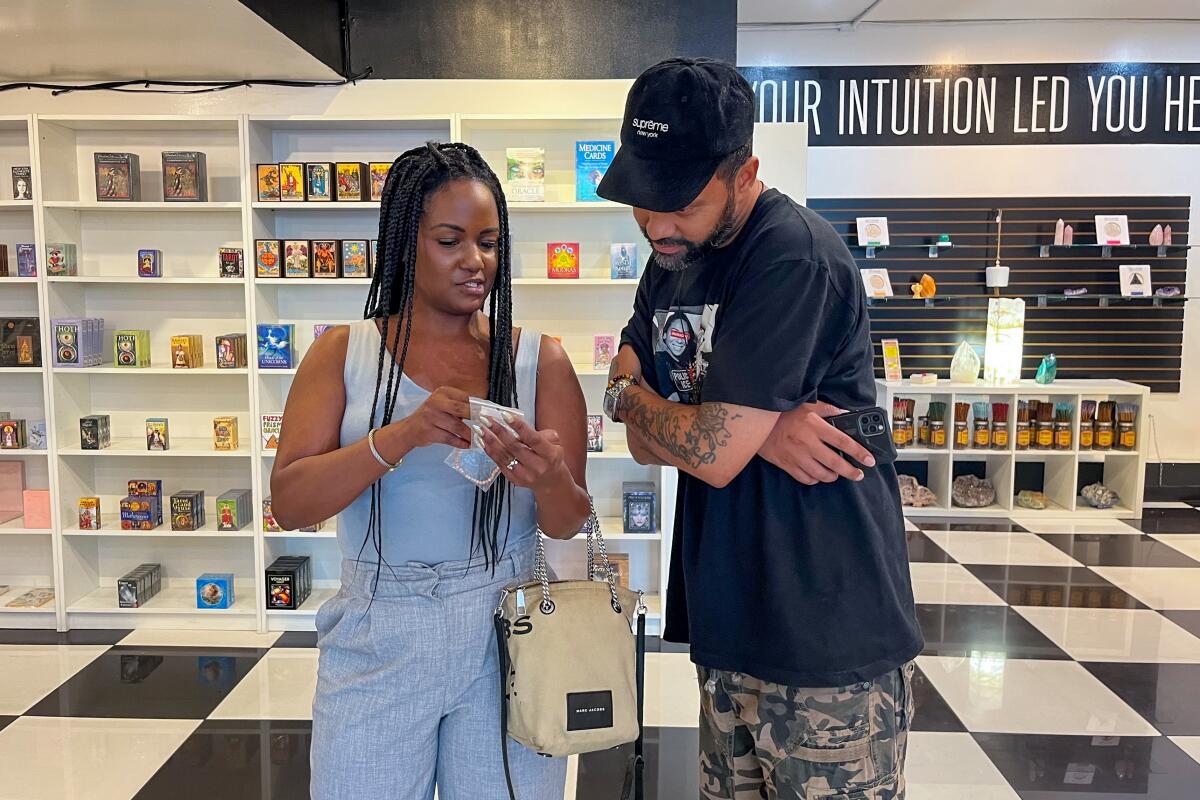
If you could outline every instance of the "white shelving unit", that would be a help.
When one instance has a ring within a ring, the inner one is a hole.
[[[916,399],[916,416],[922,416],[932,401],[947,403],[947,448],[900,448],[897,471],[916,476],[938,496],[938,505],[924,508],[905,508],[906,515],[915,517],[952,515],[965,517],[1056,516],[1133,518],[1141,515],[1144,491],[1147,387],[1119,380],[1064,380],[1045,385],[1026,380],[1016,385],[978,384],[970,385],[940,382],[931,386],[877,381],[878,404],[890,413],[894,398]],[[1111,400],[1138,405],[1136,451],[1079,450],[1080,405],[1085,400]],[[1034,399],[1072,404],[1072,450],[1016,450],[1014,430],[1018,400]],[[1009,404],[1009,447],[1003,450],[953,447],[952,428],[954,404],[980,402]],[[982,473],[996,487],[997,501],[990,507],[973,509],[953,506],[950,489],[955,476]],[[1094,509],[1078,495],[1081,487],[1098,480],[1119,494],[1122,503],[1111,509]],[[1042,490],[1052,503],[1044,511],[1027,509],[1015,504],[1015,494],[1022,489]],[[1036,478],[1037,469],[1027,470],[1027,464],[1041,464],[1041,482]]]
[[[248,369],[216,370],[214,339],[219,335],[244,332],[253,346],[258,323],[295,323],[298,361],[313,342],[312,325],[361,320],[369,279],[262,279],[254,276],[255,238],[378,238],[379,203],[275,203],[256,200],[256,164],[285,161],[386,161],[429,140],[461,140],[476,145],[503,178],[505,147],[541,145],[547,154],[546,203],[511,203],[516,320],[524,329],[559,336],[575,363],[592,414],[598,414],[607,370],[592,369],[592,339],[595,334],[618,334],[630,314],[637,280],[610,281],[609,244],[643,239],[627,209],[614,203],[574,203],[574,142],[581,139],[618,139],[619,108],[606,117],[432,115],[428,116],[0,116],[0,170],[27,163],[33,167],[34,201],[13,201],[6,180],[0,187],[0,236],[15,266],[15,243],[36,243],[39,277],[0,279],[0,315],[41,319],[43,367],[0,369],[0,409],[30,421],[48,420],[48,450],[0,451],[0,459],[24,462],[27,486],[51,491],[52,525],[30,530],[20,518],[0,524],[0,584],[13,587],[0,598],[0,625],[53,628],[166,627],[259,630],[311,629],[316,609],[337,589],[340,558],[333,521],[317,533],[262,532],[262,500],[268,496],[274,452],[261,449],[259,416],[283,410],[297,370],[259,370],[252,352]],[[631,585],[646,589],[653,633],[659,631],[670,535],[622,533],[622,481],[651,481],[660,489],[659,531],[674,515],[674,471],[636,465],[627,451],[622,426],[606,425],[606,451],[589,455],[588,479],[612,551],[631,555]],[[253,524],[238,532],[218,532],[213,524],[194,532],[119,530],[118,506],[131,479],[161,479],[167,493],[203,488],[210,520],[215,518],[215,498],[229,489],[251,488],[255,507]],[[52,319],[101,316],[108,332],[123,328],[150,330],[152,366],[142,369],[115,368],[110,362],[88,369],[53,368]],[[265,567],[278,556],[295,553],[313,556],[314,594],[301,610],[286,612],[263,609]],[[207,155],[209,202],[163,202],[159,154],[165,150],[199,150]],[[142,202],[95,201],[93,153],[132,152],[140,155]],[[114,596],[116,578],[145,561],[163,564],[164,591],[141,609],[119,609]],[[236,574],[238,603],[224,613],[195,608],[194,579],[209,570]],[[582,279],[562,281],[546,278],[546,242],[580,242]],[[186,371],[169,367],[170,336],[199,333],[205,345],[205,367]],[[78,419],[93,412],[111,416],[113,447],[98,451],[80,449]],[[44,255],[47,242],[76,243],[79,262],[76,276],[46,276]],[[581,540],[550,543],[551,561],[563,577],[583,575],[585,549]],[[240,448],[226,453],[212,449],[212,418],[228,414],[239,419]],[[41,609],[16,611],[2,605],[33,586],[54,586],[55,602]],[[148,417],[169,418],[171,447],[163,453],[144,449],[144,423]],[[217,251],[240,246],[245,254],[246,278],[217,278]],[[81,496],[99,496],[104,524],[99,531],[78,529],[77,504]],[[136,250],[162,250],[163,278],[136,276]]]

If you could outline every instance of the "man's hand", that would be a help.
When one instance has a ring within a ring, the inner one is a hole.
[[[783,470],[803,484],[831,483],[842,477],[857,481],[863,479],[864,473],[839,455],[839,450],[863,465],[872,467],[876,464],[869,452],[853,439],[827,422],[824,418],[845,412],[826,403],[817,402],[805,404],[791,411],[780,415],[770,435],[758,452],[761,457]]]
[[[632,347],[627,344],[619,348],[618,354],[611,362],[609,375],[610,379],[618,375],[631,375],[641,382],[643,373],[640,361]]]

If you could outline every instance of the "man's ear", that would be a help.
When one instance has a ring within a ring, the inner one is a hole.
[[[758,180],[758,173],[760,162],[757,156],[751,155],[739,170],[736,179],[736,187],[739,192],[748,191]]]

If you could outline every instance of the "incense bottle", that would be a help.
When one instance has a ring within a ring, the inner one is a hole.
[[[1078,439],[1078,448],[1082,451],[1092,449],[1094,440],[1094,421],[1096,409],[1096,402],[1086,400],[1081,403],[1080,420],[1080,425]]]
[[[1019,401],[1018,406],[1017,420],[1015,427],[1015,447],[1017,451],[1028,450],[1030,447],[1032,438],[1029,417],[1029,404],[1025,401]]]
[[[991,448],[998,450],[1007,450],[1009,445],[1008,414],[1009,407],[1007,403],[995,403],[992,407],[991,442]]]
[[[1055,450],[1072,450],[1073,439],[1072,426],[1072,406],[1068,403],[1059,403],[1056,407],[1054,425],[1054,442],[1053,446]]]

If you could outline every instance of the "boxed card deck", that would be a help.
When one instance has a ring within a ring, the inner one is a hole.
[[[161,251],[153,249],[140,249],[137,255],[137,273],[139,277],[150,278],[162,277],[161,266]]]
[[[171,529],[175,531],[196,531],[202,529],[206,523],[204,507],[204,492],[199,490],[184,490],[171,495],[170,500]]]
[[[341,240],[341,276],[345,278],[369,278],[370,274],[368,254],[368,240]]]
[[[638,275],[638,247],[636,243],[612,243],[610,247],[611,275],[612,280],[623,280],[636,279]]]
[[[132,570],[117,581],[118,606],[124,608],[139,608],[143,606],[161,591],[161,564],[143,564]]]
[[[304,165],[300,163],[279,163],[280,200],[284,202],[302,202],[306,199],[305,186]]]
[[[28,447],[26,424],[25,419],[0,419],[0,449],[14,450]]]
[[[38,367],[42,365],[41,353],[40,322],[37,317],[19,317],[15,318],[0,318],[0,367]]]
[[[280,200],[280,173],[278,164],[257,164],[257,198],[259,202],[274,202]]]
[[[262,502],[263,526],[264,532],[281,532],[282,529],[275,519],[272,511],[271,498],[269,495]]]
[[[146,368],[151,366],[150,330],[118,330],[113,333],[114,366],[122,368]]]
[[[580,275],[580,250],[578,242],[549,242],[547,246],[547,262],[548,278],[555,279],[578,279]]]
[[[197,578],[196,584],[197,602],[197,609],[227,609],[233,606],[235,601],[234,580],[234,573],[205,573]]]
[[[281,240],[271,239],[255,239],[256,259],[256,278],[281,278]]]
[[[370,162],[368,166],[370,177],[370,201],[381,201],[382,196],[388,174],[392,165],[391,162]]]
[[[263,414],[261,417],[261,437],[262,449],[267,450],[277,450],[279,443],[279,437],[281,429],[283,416],[282,414]]]
[[[10,277],[8,250],[8,245],[0,242],[0,277]]]
[[[311,559],[307,556],[283,556],[275,560],[266,570],[266,608],[273,610],[295,610],[301,607],[308,598],[311,591]]]
[[[74,243],[48,243],[46,247],[47,257],[47,274],[53,276],[77,276],[77,249]]]
[[[100,530],[102,526],[100,500],[98,496],[80,497],[78,504],[78,524],[80,530]]]
[[[134,479],[127,482],[127,494],[132,497],[151,497],[156,498],[160,501],[156,504],[156,524],[160,526],[163,522],[162,509],[162,501],[164,496],[162,479]]]
[[[655,484],[648,482],[624,482],[622,486],[624,518],[624,532],[629,533],[653,533],[656,529],[656,495]]]
[[[162,496],[131,496],[124,497],[120,502],[119,514],[122,530],[154,530],[162,524]]]
[[[32,200],[32,178],[30,166],[13,166],[11,169],[13,193],[13,200]]]
[[[111,446],[110,419],[108,415],[91,415],[80,418],[80,448],[86,450],[98,450],[105,449]]]
[[[615,155],[616,143],[612,140],[601,140],[597,141],[576,141],[576,190],[575,201],[580,202],[595,202],[604,200],[596,194],[596,189],[610,166]]]
[[[326,162],[311,162],[305,164],[307,200],[311,202],[325,202],[333,200],[332,182],[333,164]]]
[[[131,153],[104,153],[96,152],[94,156],[96,195],[97,201],[141,201],[141,184],[139,155]]]
[[[617,350],[616,337],[611,335],[594,335],[593,360],[593,370],[604,370],[608,369]]]
[[[602,415],[587,415],[587,452],[603,452],[604,448],[604,428]]]
[[[171,336],[171,364],[174,369],[198,369],[204,367],[204,350],[201,336],[197,334],[183,334]]]
[[[248,367],[248,352],[245,333],[232,333],[216,337],[215,346],[217,357],[217,369],[236,369]]]
[[[336,197],[338,201],[362,201],[367,199],[367,187],[368,181],[366,164],[359,162],[337,162],[336,167]]]
[[[259,323],[257,327],[257,336],[258,368],[263,369],[290,369],[295,366],[293,347],[292,343],[294,338],[294,324],[284,324],[274,325]]]
[[[213,419],[214,443],[214,449],[220,451],[231,451],[239,449],[238,422],[235,416],[222,416]]]
[[[17,277],[37,277],[38,273],[37,267],[36,250],[36,245],[32,243],[18,243],[15,247],[16,269]]]
[[[339,278],[339,262],[340,250],[338,240],[312,240],[311,244],[312,262],[312,275],[316,278]]]
[[[218,249],[218,278],[241,278],[245,276],[244,265],[244,254],[242,248],[223,248]]]
[[[32,422],[28,424],[28,448],[35,450],[47,450],[48,444],[46,429],[46,422],[42,420]]]
[[[540,147],[515,147],[506,149],[506,177],[505,194],[510,202],[539,202],[545,200],[545,149]]]
[[[284,264],[284,278],[307,278],[312,277],[312,269],[310,257],[310,244],[308,240],[283,240]]]
[[[218,530],[225,531],[241,530],[250,524],[252,519],[252,497],[249,489],[228,491],[217,498],[216,505],[217,524]]]
[[[167,418],[147,418],[146,423],[147,451],[169,451],[170,440],[169,433],[169,422]]]
[[[170,202],[181,201],[203,202],[208,200],[207,170],[205,153],[196,151],[164,151],[161,155],[164,201]]]
[[[31,589],[6,603],[6,607],[11,608],[42,608],[53,602],[55,595],[53,588],[47,587],[39,587]]]

